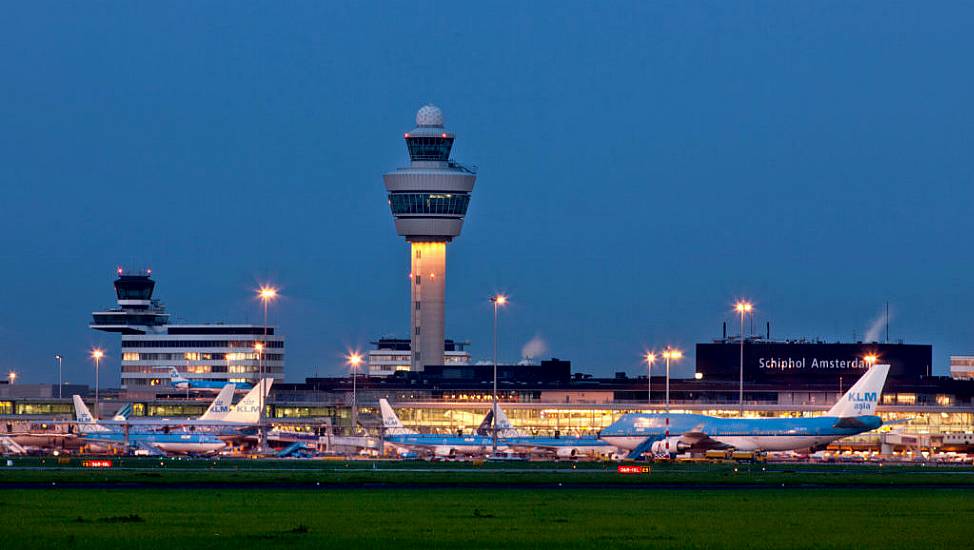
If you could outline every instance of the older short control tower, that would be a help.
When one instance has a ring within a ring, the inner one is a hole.
[[[384,180],[397,232],[410,243],[411,329],[412,370],[422,371],[425,365],[444,364],[445,285],[446,281],[446,244],[460,233],[476,178],[475,171],[449,159],[455,136],[445,128],[442,110],[432,105],[425,105],[416,114],[416,128],[404,134],[411,162],[410,166],[385,174]]]

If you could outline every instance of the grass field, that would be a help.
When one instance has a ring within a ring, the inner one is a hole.
[[[80,459],[20,458],[0,467],[0,548],[116,548],[339,547],[451,547],[536,548],[543,545],[578,547],[748,548],[864,548],[969,547],[974,537],[974,469],[968,467],[760,464],[652,464],[650,474],[620,475],[614,463],[443,463],[380,461],[222,460],[115,458],[111,469],[85,469]]]
[[[974,492],[966,490],[854,489],[605,490],[601,489],[408,489],[244,490],[124,489],[0,490],[0,545],[4,548],[185,548],[384,547],[388,548],[445,547],[537,548],[546,545],[571,547],[760,548],[967,548],[974,539]]]

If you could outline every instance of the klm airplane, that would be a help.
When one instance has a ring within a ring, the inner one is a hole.
[[[226,384],[202,415],[196,418],[142,417],[130,417],[131,407],[127,406],[118,412],[112,420],[99,422],[103,425],[112,426],[147,427],[169,429],[176,427],[199,427],[211,433],[216,433],[223,436],[237,435],[240,429],[256,427],[260,420],[259,415],[262,390],[265,401],[273,383],[273,378],[264,378],[259,385],[254,387],[234,406],[233,401],[235,383]]]
[[[127,434],[123,430],[109,428],[95,420],[79,395],[73,396],[79,436],[87,444],[100,449],[122,448],[131,447],[166,453],[195,454],[210,454],[221,450],[226,446],[224,442],[210,434],[182,432],[161,433],[157,432],[131,432]]]
[[[628,413],[600,432],[600,438],[608,443],[630,451],[629,458],[635,458],[647,452],[657,455],[675,455],[679,453],[712,449],[731,449],[743,451],[782,451],[815,448],[845,437],[878,429],[884,423],[875,413],[889,370],[889,365],[875,365],[866,372],[824,416],[804,418],[722,418],[696,414],[675,413],[671,414]]]
[[[170,384],[174,387],[181,390],[187,390],[211,392],[219,392],[226,386],[226,381],[215,380],[188,379],[179,374],[176,368],[170,367]],[[247,383],[235,382],[236,391],[246,391],[252,389],[252,385]]]
[[[385,433],[384,442],[393,447],[401,454],[416,452],[440,458],[454,457],[462,455],[469,456],[484,456],[490,453],[492,448],[492,438],[480,435],[460,436],[455,435],[421,434],[405,427],[393,410],[385,398],[379,400]],[[510,450],[502,442],[498,440],[498,451],[504,451]]]

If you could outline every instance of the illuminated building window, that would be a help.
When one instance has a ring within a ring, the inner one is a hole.
[[[184,359],[187,360],[200,360],[200,353],[198,352],[187,352],[185,353],[184,354]]]
[[[211,367],[208,365],[191,365],[186,368],[186,372],[196,374],[206,374],[211,372]]]
[[[122,359],[126,361],[137,361],[140,359],[139,354],[140,353],[130,352],[126,352],[122,354]]]
[[[900,394],[896,394],[896,405],[912,405],[916,403],[916,394],[898,393]]]
[[[937,394],[935,399],[938,406],[952,406],[952,396],[944,394]]]

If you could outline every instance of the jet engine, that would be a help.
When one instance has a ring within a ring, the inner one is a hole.
[[[677,454],[689,450],[692,446],[682,441],[680,436],[674,436],[654,442],[651,446],[651,450],[654,455]]]

